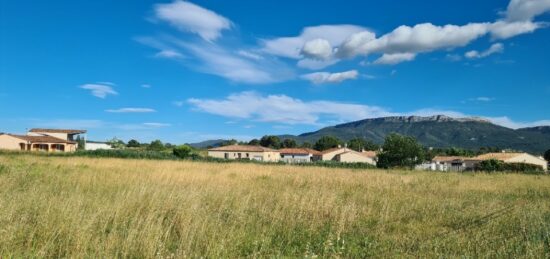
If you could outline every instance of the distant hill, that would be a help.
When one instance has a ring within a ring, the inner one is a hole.
[[[226,141],[227,140],[222,139],[219,139],[215,140],[208,140],[196,143],[193,143],[189,144],[189,146],[202,149],[210,147],[217,147],[221,145],[222,143]]]
[[[300,143],[307,141],[313,143],[323,136],[331,135],[344,140],[349,140],[355,138],[364,138],[377,143],[383,143],[385,136],[391,133],[396,133],[414,137],[425,146],[446,148],[447,147],[454,147],[470,149],[478,149],[482,147],[498,147],[504,149],[508,148],[538,154],[550,149],[550,127],[546,126],[520,129],[516,130],[493,124],[486,120],[479,118],[453,118],[441,115],[427,117],[413,116],[402,116],[367,119],[324,128],[314,132],[305,133],[297,136],[287,135],[281,136],[281,138],[291,138]]]

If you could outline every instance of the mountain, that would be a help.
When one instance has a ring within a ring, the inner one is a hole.
[[[189,146],[201,149],[211,147],[217,147],[221,145],[222,143],[226,141],[227,140],[220,139],[216,139],[218,140],[208,140],[196,143],[189,144]]]
[[[442,148],[451,147],[470,149],[478,149],[482,147],[496,147],[504,149],[513,149],[538,154],[550,149],[550,126],[543,127],[525,128],[516,130],[493,124],[487,120],[479,118],[454,118],[442,115],[428,117],[412,116],[404,116],[386,117],[362,120],[324,128],[314,132],[305,133],[297,136],[288,135],[280,136],[282,138],[291,138],[300,143],[307,141],[313,143],[323,136],[331,135],[343,140],[349,140],[355,138],[364,138],[377,143],[383,143],[385,136],[391,132],[414,137],[425,146]]]

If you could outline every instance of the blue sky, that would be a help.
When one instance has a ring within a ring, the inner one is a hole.
[[[160,139],[174,143],[192,142],[218,138],[235,138],[243,140],[268,134],[299,134],[333,124],[367,118],[396,115],[424,115],[479,116],[512,128],[550,124],[550,52],[547,45],[550,40],[550,0],[446,1],[192,1],[98,1],[36,1],[31,4],[12,1],[0,1],[0,132],[22,133],[30,127],[86,128],[90,139],[103,140],[114,137],[144,141]]]

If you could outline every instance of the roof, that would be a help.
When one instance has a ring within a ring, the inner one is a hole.
[[[521,155],[528,154],[526,153],[486,153],[488,154],[483,154],[476,157],[474,158],[481,160],[488,160],[492,159],[501,160],[507,160]]]
[[[207,150],[210,151],[219,151],[238,152],[277,152],[279,151],[273,149],[260,146],[246,145],[228,145],[230,146],[225,146],[209,149]]]
[[[38,128],[34,128],[28,131],[30,132],[41,133],[57,133],[76,134],[80,134],[88,132],[86,130],[68,129],[46,129]]]
[[[479,160],[476,158],[467,157],[461,156],[435,156],[432,160],[432,161],[447,162],[458,160]]]
[[[308,154],[317,155],[321,155],[321,152],[318,151],[313,149],[305,148],[284,148],[286,149],[281,149],[278,151],[282,154],[293,154],[310,155]]]
[[[67,143],[74,144],[77,143],[73,141],[69,141],[62,139],[50,136],[33,136],[23,135],[5,134],[7,135],[27,141],[33,143]]]
[[[374,158],[377,157],[377,152],[375,151],[363,151],[362,154],[368,157]]]
[[[339,147],[340,148],[336,147],[338,148],[333,148],[322,151],[321,154],[324,154],[322,155],[326,154],[336,151],[340,150],[344,150],[341,152],[344,152],[348,150],[347,148],[343,148]]]

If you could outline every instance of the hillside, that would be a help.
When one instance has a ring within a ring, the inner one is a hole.
[[[362,120],[324,128],[314,132],[306,133],[297,136],[285,135],[284,138],[292,138],[301,143],[305,141],[313,143],[322,136],[331,135],[343,140],[347,140],[359,137],[374,141],[376,143],[382,143],[386,135],[390,133],[396,133],[414,137],[425,146],[434,147],[457,147],[471,149],[477,149],[481,147],[492,147],[507,148],[534,153],[541,153],[550,148],[550,127],[537,127],[520,129],[516,130],[493,124],[486,120],[478,118],[453,118],[441,115],[427,117],[411,116],[387,117]]]

